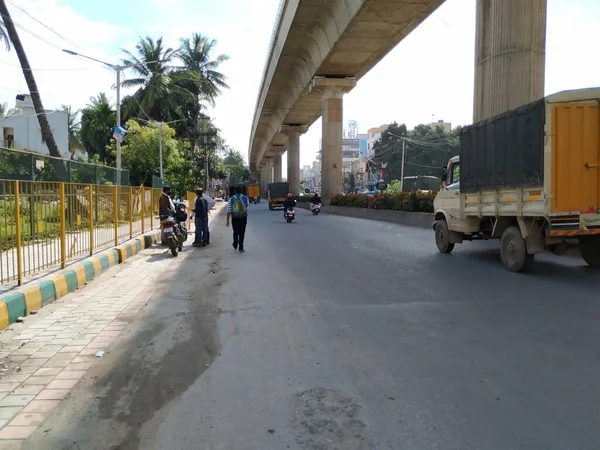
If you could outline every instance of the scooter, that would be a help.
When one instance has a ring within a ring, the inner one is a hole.
[[[173,217],[169,216],[161,216],[161,228],[165,239],[171,252],[174,257],[178,256],[178,248],[181,246],[180,241],[181,239],[178,235],[180,232],[177,222]]]
[[[315,203],[310,203],[310,208],[312,212],[313,215],[317,215],[320,213],[321,205],[320,203],[314,204]]]
[[[292,223],[292,222],[295,218],[295,213],[293,209],[290,209],[286,211],[285,210],[284,217],[287,222],[288,223]]]

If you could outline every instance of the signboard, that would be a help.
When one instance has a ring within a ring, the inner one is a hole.
[[[127,132],[125,129],[119,126],[116,126],[113,133],[113,137],[117,142],[122,143]]]
[[[376,184],[376,188],[381,191],[385,191],[388,187],[388,184],[384,182],[379,182]]]
[[[36,159],[35,164],[37,170],[41,170],[43,169],[45,164],[43,160],[37,160]]]

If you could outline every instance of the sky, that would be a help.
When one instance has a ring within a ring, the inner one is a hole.
[[[6,0],[19,32],[37,81],[45,107],[50,110],[69,103],[75,110],[84,107],[92,96],[104,91],[115,101],[115,73],[97,63],[63,53],[64,48],[111,63],[118,63],[123,56],[121,49],[133,50],[140,36],[163,37],[168,46],[177,47],[180,38],[199,32],[217,40],[216,55],[225,52],[231,59],[221,66],[231,88],[218,98],[216,106],[210,112],[227,143],[247,157],[252,122],[279,0],[101,0]],[[359,132],[365,133],[369,128],[396,121],[410,127],[435,120],[446,120],[457,126],[472,122],[475,30],[475,0],[447,0],[440,8],[393,50],[344,97],[344,122],[357,121]],[[600,2],[596,0],[548,0],[546,72],[545,93],[600,85],[600,60],[592,50],[597,41],[600,27]],[[16,94],[28,92],[15,52],[8,53],[0,46],[0,102],[13,107]],[[318,150],[321,127],[318,120],[301,139],[301,165],[311,164]],[[284,175],[287,160],[284,154]]]

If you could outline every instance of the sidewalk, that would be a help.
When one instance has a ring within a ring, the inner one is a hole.
[[[92,366],[101,364],[107,360],[96,356],[99,351],[110,352],[115,343],[124,332],[129,324],[135,321],[146,304],[156,295],[160,295],[156,288],[158,280],[177,272],[177,268],[186,263],[189,256],[201,254],[205,249],[192,249],[193,236],[191,234],[182,252],[178,258],[172,258],[165,247],[155,246],[114,267],[87,285],[40,310],[39,314],[27,317],[25,323],[15,323],[0,335],[0,448],[8,448],[5,440],[16,440],[14,445],[28,438],[69,393]],[[226,204],[218,204],[211,215],[210,224],[222,219]]]

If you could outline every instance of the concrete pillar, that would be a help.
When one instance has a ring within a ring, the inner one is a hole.
[[[480,121],[544,97],[547,0],[477,0],[475,68],[474,122]]]
[[[299,195],[300,191],[300,136],[307,131],[308,127],[300,125],[285,125],[281,127],[281,132],[285,134],[288,138],[287,161],[287,180],[290,184],[290,189],[293,195]]]
[[[282,180],[282,156],[280,153],[279,155],[275,155],[273,159],[273,167],[274,171],[273,178],[274,182],[281,182]]]
[[[343,127],[343,94],[350,91],[356,84],[356,80],[352,78],[337,79],[321,77],[314,77],[311,86],[311,92],[315,90],[321,92],[322,106],[322,155],[321,178],[321,196],[324,201],[329,201],[333,195],[342,192],[342,163],[343,153],[342,149]]]

